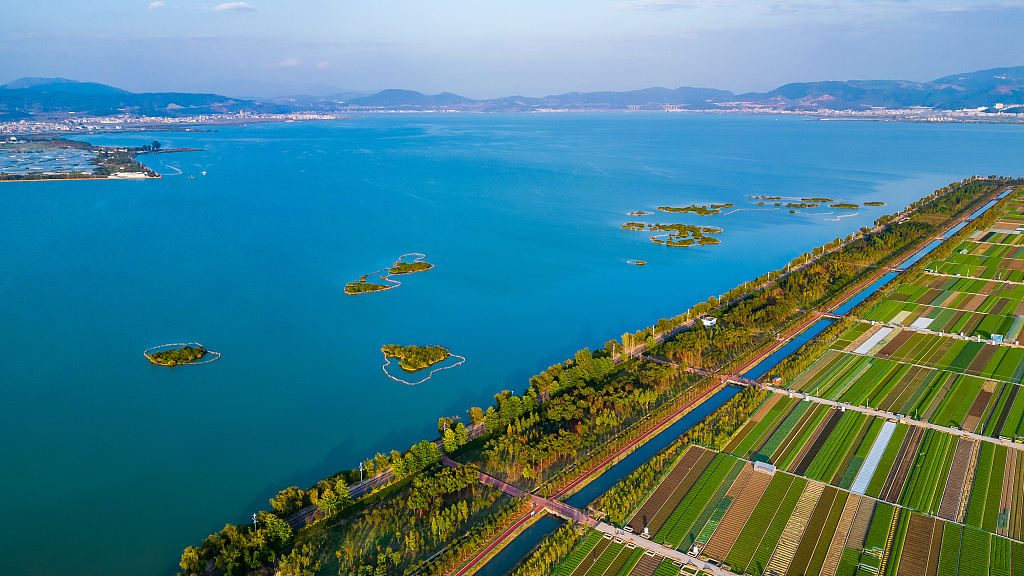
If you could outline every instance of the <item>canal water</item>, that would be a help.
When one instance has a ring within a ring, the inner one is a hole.
[[[670,426],[566,500],[567,504],[582,510],[590,503],[661,450],[667,446],[738,393],[741,389],[734,386],[727,386],[675,423]],[[556,516],[546,515],[521,533],[477,572],[482,576],[503,576],[541,540],[562,525],[563,521]]]
[[[750,379],[755,379],[759,378],[773,368],[785,358],[794,352],[817,335],[834,321],[831,319],[821,319],[810,327],[802,332],[781,348],[748,370],[743,376]]]

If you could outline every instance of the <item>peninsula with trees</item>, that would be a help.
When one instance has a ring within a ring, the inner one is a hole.
[[[191,148],[180,148],[164,149],[159,141],[136,147],[112,146],[96,146],[89,143],[70,139],[33,136],[22,136],[0,143],[0,181],[76,180],[81,179],[134,179],[157,178],[161,176],[137,160],[137,156],[144,154],[198,151],[203,150]],[[77,151],[81,155],[88,154],[94,155],[86,162],[80,162],[69,169],[64,167],[62,161],[51,157]]]

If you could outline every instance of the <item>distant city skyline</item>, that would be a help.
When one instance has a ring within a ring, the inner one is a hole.
[[[1023,2],[838,0],[635,0],[600,2],[527,0],[514,3],[377,1],[263,1],[218,3],[189,0],[64,2],[47,0],[34,3],[6,2],[0,26],[0,84],[24,76],[62,77],[105,83],[136,92],[157,91],[215,92],[238,97],[266,97],[404,88],[430,94],[448,91],[475,99],[513,95],[538,96],[568,92],[686,86],[720,88],[738,93],[770,90],[786,83],[821,80],[886,79],[925,81],[960,72],[1024,64],[1024,47],[1017,36],[1024,23]]]

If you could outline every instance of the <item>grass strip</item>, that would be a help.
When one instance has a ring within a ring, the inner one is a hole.
[[[967,510],[964,521],[965,525],[980,529],[984,515],[988,491],[989,479],[995,445],[987,442],[983,442],[980,449],[971,492]]]

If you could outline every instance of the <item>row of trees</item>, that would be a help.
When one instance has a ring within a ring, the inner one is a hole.
[[[437,465],[416,476],[409,485],[391,497],[384,499],[368,509],[364,514],[342,522],[339,526],[322,534],[334,556],[326,559],[325,568],[349,576],[379,576],[408,573],[423,568],[423,561],[456,544],[468,526],[488,521],[492,516],[501,514],[507,501],[497,490],[478,482],[479,472],[473,467],[449,468]]]
[[[702,421],[691,428],[687,435],[687,441],[719,451],[725,448],[733,434],[741,428],[769,394],[765,389],[749,387],[743,390]]]

